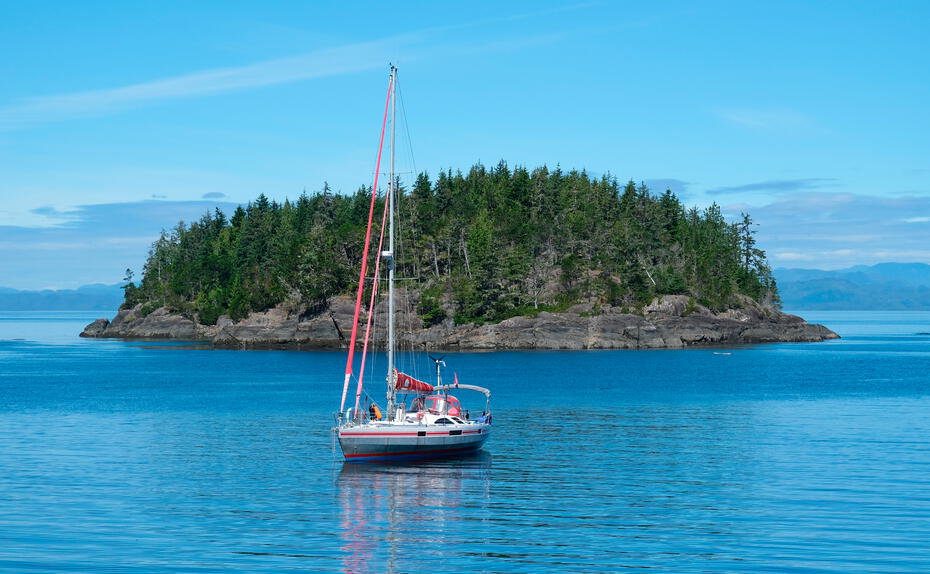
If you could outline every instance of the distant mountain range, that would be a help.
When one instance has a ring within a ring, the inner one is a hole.
[[[871,266],[858,266],[830,271],[807,269],[776,269],[774,272],[784,309],[796,310],[930,310],[930,265],[922,263],[882,263]]]
[[[112,315],[123,301],[123,291],[119,285],[113,285],[93,284],[80,287],[76,289],[29,291],[0,287],[0,311],[40,311],[85,310],[105,310]]]

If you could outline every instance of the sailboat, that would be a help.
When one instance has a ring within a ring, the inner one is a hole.
[[[492,418],[490,408],[490,391],[484,387],[459,383],[457,373],[451,383],[443,383],[441,370],[445,365],[444,357],[431,357],[435,365],[436,383],[429,383],[397,370],[396,363],[395,244],[395,216],[398,196],[394,168],[397,68],[392,65],[380,137],[354,314],[339,412],[335,414],[336,424],[334,430],[346,462],[379,462],[454,456],[472,453],[480,449],[490,436]],[[371,334],[382,260],[387,274],[387,361],[385,407],[383,411],[376,401],[370,401],[366,409],[362,401],[364,372]],[[355,394],[354,406],[346,406],[348,390],[354,373],[354,357],[358,340],[358,331],[368,264],[369,249],[373,243],[372,231],[383,145],[389,117],[390,121],[390,170],[378,241],[375,267],[362,343],[362,353]],[[457,396],[461,390],[484,394],[484,409],[479,411],[466,410]],[[387,249],[383,241],[387,227]]]

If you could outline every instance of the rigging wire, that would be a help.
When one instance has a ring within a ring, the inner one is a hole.
[[[351,335],[344,379],[344,384],[340,406],[340,413],[345,407],[345,401],[349,384],[353,371],[353,365],[359,315],[361,304],[371,236],[372,221],[376,201],[378,173],[380,169],[380,165],[389,107],[394,87],[395,77],[392,73],[385,105],[384,114],[379,142],[372,194],[369,210],[365,243],[363,252]]]
[[[378,246],[375,257],[374,279],[372,283],[369,305],[366,320],[366,326],[364,334],[362,356],[356,395],[355,409],[358,409],[360,396],[362,392],[365,364],[365,360],[367,355],[371,333],[371,328],[375,302],[378,291],[378,277],[382,255],[383,242],[384,238],[385,222],[387,218],[389,201],[384,202],[381,224],[379,232],[379,239]]]
[[[417,379],[422,380],[419,373],[419,365],[414,348],[414,344],[410,335],[413,331],[414,311],[409,285],[400,291],[403,323],[402,331],[408,335],[399,340],[397,357],[403,364],[403,371]],[[412,171],[395,172],[395,177],[399,175],[411,175],[414,182],[418,173],[403,93],[399,79],[395,79],[396,92],[400,105],[401,118],[403,123],[403,139],[406,140]],[[397,204],[395,208],[395,215],[398,219],[399,228],[412,232],[414,228],[405,211],[400,207],[403,196],[401,185],[397,185]],[[407,244],[404,233],[398,233],[397,238],[397,254],[403,254],[407,252]],[[405,273],[406,277],[399,278],[395,277],[395,281],[413,281],[416,286],[420,281],[414,268],[414,273]],[[403,267],[404,271],[411,272],[411,258],[407,256],[407,260]],[[402,268],[398,263],[398,269]]]
[[[363,384],[365,370],[376,372],[377,357],[382,353],[367,353],[368,344],[380,333],[384,337],[384,323],[389,320],[383,301],[383,292],[379,288],[379,282],[383,280],[380,276],[386,270],[380,269],[381,247],[373,254],[375,271],[370,284],[371,298],[369,303],[359,376],[351,375],[357,384],[355,408],[358,412],[361,396],[364,395],[370,402],[374,402]],[[403,189],[399,183],[399,175],[413,175],[414,179],[418,173],[406,109],[399,81],[395,75],[393,85],[400,100],[401,116],[403,123],[403,130],[413,171],[394,172],[395,181],[390,182],[388,189],[394,190],[396,203],[394,207],[395,216],[399,219],[399,228],[411,230],[407,216],[400,207],[400,200],[403,195]],[[399,354],[404,364],[404,370],[420,380],[418,364],[414,356],[413,341],[409,336],[401,337]],[[401,331],[408,334],[412,332],[414,312],[412,300],[409,288],[403,288],[401,293],[403,326]],[[379,175],[389,175],[379,172],[381,150],[379,145],[378,159],[373,175],[375,182],[371,189],[372,196],[372,209],[378,192],[377,179]],[[399,260],[397,254],[406,253],[406,245],[403,232],[396,236],[395,261]],[[420,281],[415,265],[411,270],[409,263],[403,267],[412,272],[410,277],[401,277],[402,281]],[[385,221],[382,215],[379,245],[383,239]],[[387,112],[382,127],[382,139],[387,121]],[[388,199],[385,195],[384,200],[387,209]],[[375,349],[382,346],[375,343]],[[399,370],[401,365],[395,365]]]
[[[395,79],[396,87],[396,92],[398,93],[401,106],[401,114],[404,124],[404,133],[405,133],[414,174],[418,175],[411,137],[409,127],[407,114],[404,102],[403,93],[400,83],[397,79]]]

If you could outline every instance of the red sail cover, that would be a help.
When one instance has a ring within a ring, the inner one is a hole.
[[[395,388],[399,390],[413,391],[425,393],[431,392],[434,390],[433,386],[425,382],[416,379],[402,372],[397,372],[396,383]]]

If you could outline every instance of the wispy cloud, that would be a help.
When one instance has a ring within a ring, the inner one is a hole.
[[[414,43],[419,37],[416,33],[380,41],[356,44],[321,50],[297,56],[273,60],[237,67],[218,68],[157,80],[108,89],[29,98],[11,106],[0,108],[0,132],[20,129],[39,123],[106,114],[157,101],[202,96],[358,72],[385,65],[387,47],[395,48],[400,42]]]
[[[776,252],[769,255],[777,260],[786,262],[805,261],[811,261],[815,259],[814,255],[810,253],[790,252]]]
[[[226,194],[225,194],[221,192],[209,192],[202,195],[202,199],[221,199],[226,197]]]
[[[761,109],[741,108],[715,109],[714,114],[726,122],[739,127],[760,131],[791,131],[808,130],[816,127],[815,123],[806,115],[790,109]]]
[[[804,178],[800,179],[776,180],[765,181],[733,186],[721,187],[707,190],[706,193],[711,195],[752,192],[761,191],[781,193],[794,192],[804,190],[810,190],[833,186],[837,185],[839,180],[832,178]]]
[[[162,201],[146,200],[137,202],[84,205],[72,209],[62,210],[47,206],[33,210],[56,220],[57,225],[45,227],[0,226],[0,279],[4,285],[19,288],[32,289],[42,286],[70,287],[97,282],[116,283],[127,266],[141,271],[148,246],[156,239],[163,228],[171,228],[179,221],[195,221],[218,206],[229,214],[237,205],[230,202],[204,201]]]
[[[880,263],[897,262],[901,263],[916,262],[930,262],[930,249],[847,249],[825,250],[814,249],[802,252],[778,251],[769,251],[768,258],[774,267],[795,267],[800,264],[810,268],[827,270],[847,268],[858,265],[874,265]]]
[[[816,268],[827,269],[892,261],[915,261],[930,262],[930,226],[913,224],[930,222],[930,217],[914,216],[913,213],[930,213],[930,197],[902,196],[892,197],[830,192],[805,192],[782,196],[778,200],[763,206],[745,208],[759,225],[757,238],[759,246],[768,252],[774,265],[792,265],[802,261]]]
[[[69,217],[70,212],[60,210],[52,206],[46,205],[30,210],[30,213],[46,217],[60,219]]]
[[[87,238],[81,241],[37,241],[24,246],[20,243],[16,243],[8,241],[0,241],[0,251],[14,249],[18,249],[30,252],[37,252],[50,251],[54,252],[67,251],[90,251],[113,247],[131,247],[140,251],[151,244],[154,239],[150,236],[139,236],[137,237],[125,237]]]
[[[373,41],[323,49],[299,55],[240,66],[218,68],[113,88],[28,98],[0,108],[0,133],[22,129],[38,124],[77,118],[105,115],[160,101],[206,96],[327,77],[345,75],[383,67],[402,50],[405,62],[416,60],[421,56],[435,58],[455,53],[488,52],[512,50],[563,40],[567,34],[562,32],[515,37],[510,33],[500,36],[500,40],[457,41],[449,39],[449,31],[454,29],[485,28],[492,24],[504,24],[509,21],[541,17],[567,11],[582,10],[601,5],[597,2],[576,4],[554,9],[423,29]]]

